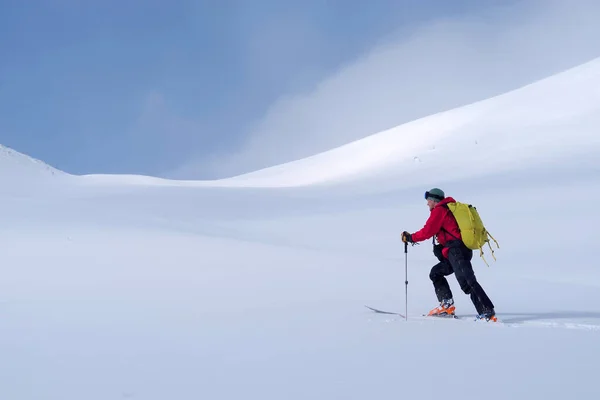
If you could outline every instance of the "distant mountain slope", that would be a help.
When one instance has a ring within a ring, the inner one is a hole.
[[[27,180],[33,178],[39,178],[57,176],[65,176],[69,175],[41,161],[0,144],[0,178],[5,181],[10,180],[18,181]]]
[[[377,178],[388,178],[405,186],[434,180],[441,175],[445,180],[460,179],[539,166],[555,166],[582,158],[600,167],[600,57],[587,63],[505,94],[465,106],[419,119],[313,156],[230,178],[212,181],[180,181],[137,175],[118,175],[98,174],[79,176],[69,175],[44,163],[0,145],[0,177],[5,181],[12,179],[20,182],[24,179],[67,175],[84,185],[138,185],[220,187],[292,187],[345,182],[358,183]]]
[[[576,157],[600,151],[600,58],[585,64],[505,94],[452,110],[425,117],[314,156],[216,182],[223,185],[258,186],[296,186],[353,180],[376,175],[394,175],[419,179],[426,175],[443,173],[447,178],[459,178],[554,162],[560,159]]]

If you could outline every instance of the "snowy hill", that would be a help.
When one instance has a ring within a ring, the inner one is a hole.
[[[595,162],[600,151],[600,57],[580,66],[508,93],[463,107],[419,119],[314,156],[234,177],[210,182],[190,181],[175,181],[142,176],[111,176],[95,175],[86,177],[90,181],[101,183],[156,185],[240,187],[293,187],[348,182],[355,186],[358,180],[384,179],[396,181],[401,178],[405,187],[416,184],[433,183],[438,178],[440,165],[444,165],[443,178],[450,180],[469,178],[532,167],[550,167],[558,161],[570,164],[583,159],[587,162]]]
[[[231,183],[271,186],[293,186],[341,181],[355,181],[357,177],[368,178],[379,175],[394,176],[420,183],[431,174],[439,174],[439,166],[444,165],[444,177],[452,179],[472,177],[507,170],[515,170],[540,164],[552,164],[557,160],[572,159],[591,155],[595,158],[600,152],[600,57],[588,63],[508,93],[467,106],[423,118],[312,157],[247,174],[227,181]]]
[[[600,196],[599,145],[600,61],[595,61],[499,97],[416,121],[312,157],[226,180],[210,182],[183,182],[136,176],[93,175],[54,180],[60,173],[15,153],[1,157],[3,178],[20,177],[18,183],[29,186],[28,196],[15,196],[3,186],[0,193],[3,215],[0,231],[3,269],[0,280],[0,351],[5,362],[0,367],[0,398],[14,400],[201,399],[452,399],[533,399],[597,398],[600,392],[595,384],[600,334],[600,272],[597,261],[597,229],[600,218],[593,205]],[[474,308],[452,275],[448,277],[461,320],[428,320],[420,316],[437,304],[428,273],[435,262],[429,241],[404,251],[399,239],[402,230],[417,231],[429,216],[422,193],[433,186],[441,186],[449,196],[475,204],[500,247],[488,269],[475,252],[473,263],[475,274],[492,299],[501,323],[473,323]],[[371,313],[364,305],[402,312],[408,308],[408,319]]]
[[[35,159],[5,146],[0,145],[0,177],[4,180],[9,178],[17,180],[24,179],[31,179],[40,177],[55,176],[63,176],[67,174],[47,164],[40,160]]]

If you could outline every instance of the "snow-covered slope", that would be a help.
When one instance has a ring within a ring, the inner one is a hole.
[[[181,182],[142,177],[101,175],[57,179],[50,173],[40,180],[26,158],[4,159],[4,177],[21,176],[20,184],[31,186],[27,196],[12,196],[0,189],[2,261],[0,284],[0,398],[13,400],[208,399],[455,399],[468,400],[597,398],[600,392],[595,384],[600,335],[600,272],[597,261],[597,229],[600,217],[593,207],[600,195],[598,164],[598,60],[507,95],[414,122],[319,155],[230,180],[211,182]],[[475,273],[495,304],[501,324],[473,323],[474,308],[452,276],[448,276],[461,321],[426,320],[419,316],[437,304],[428,275],[435,260],[428,242],[404,252],[399,239],[402,230],[419,230],[429,214],[422,195],[433,181],[459,200],[475,204],[500,247],[489,269],[474,255]],[[397,311],[408,309],[408,319],[371,313],[364,304]],[[348,187],[385,186],[388,193],[340,191],[340,181]],[[405,265],[409,283],[405,297]],[[52,182],[51,190],[39,182]]]
[[[592,164],[594,169],[600,164],[600,135],[597,130],[600,123],[600,57],[587,63],[505,94],[452,110],[436,114],[404,124],[320,154],[230,178],[211,181],[173,180],[141,175],[109,175],[97,174],[82,176],[79,182],[85,186],[102,185],[168,186],[185,187],[295,187],[339,183],[377,182],[379,186],[382,180],[396,182],[401,179],[405,187],[445,180],[472,178],[529,168],[550,168],[558,162],[573,167]],[[56,174],[58,170],[20,154],[17,161],[35,167],[32,171]]]
[[[470,105],[417,120],[315,156],[240,176],[224,182],[242,185],[293,186],[342,181],[354,181],[359,177],[366,178],[381,174],[419,180],[430,174],[442,173],[449,178],[461,178],[524,168],[542,163],[551,164],[558,160],[600,154],[600,57],[588,63],[508,93]]]
[[[87,178],[96,182],[113,183],[202,186],[289,187],[317,184],[347,182],[355,184],[358,179],[371,179],[381,177],[403,181],[405,185],[435,181],[438,175],[443,175],[443,179],[460,179],[553,164],[557,162],[590,162],[599,158],[600,146],[600,57],[588,63],[508,93],[463,107],[419,119],[314,156],[227,179],[210,182],[184,181],[173,181],[140,176],[91,176]]]
[[[63,190],[54,190],[57,185],[64,189],[66,188],[65,184],[73,179],[78,178],[55,168],[42,161],[26,155],[6,146],[0,145],[0,198],[5,196],[19,198],[33,196],[37,196],[40,192],[45,196],[59,195]]]
[[[65,176],[67,174],[41,161],[19,152],[6,146],[0,145],[0,177],[3,181],[10,180],[18,181],[25,180],[29,180],[42,177],[43,178],[51,176]]]

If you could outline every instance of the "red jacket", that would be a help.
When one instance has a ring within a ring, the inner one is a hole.
[[[450,240],[454,240],[461,239],[461,235],[456,221],[450,210],[443,206],[444,204],[456,202],[452,197],[446,197],[433,208],[427,221],[422,229],[412,234],[412,238],[413,242],[419,242],[427,240],[436,235],[438,242],[444,246],[442,253],[447,259],[448,255],[448,248],[444,245]]]

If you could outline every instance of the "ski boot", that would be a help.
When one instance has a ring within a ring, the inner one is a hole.
[[[441,301],[439,306],[431,310],[428,314],[428,316],[453,316],[455,315],[455,311],[454,300],[452,299],[446,299],[448,300],[443,300]]]
[[[484,312],[476,316],[476,321],[496,322],[497,322],[497,317],[495,316],[495,312],[494,310],[490,310],[492,311]]]

